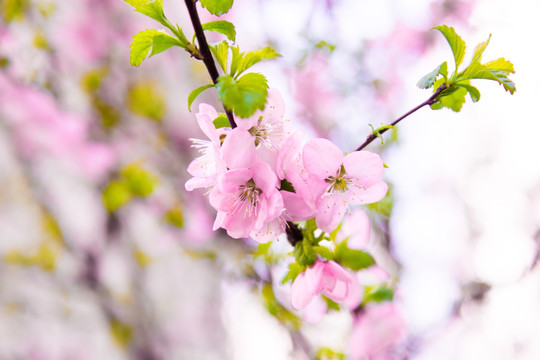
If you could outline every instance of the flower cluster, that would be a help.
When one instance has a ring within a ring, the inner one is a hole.
[[[238,119],[236,128],[216,128],[214,122],[218,117],[217,110],[206,104],[201,104],[197,115],[198,124],[209,140],[192,139],[193,146],[199,149],[201,156],[192,161],[187,171],[193,176],[186,184],[186,189],[190,191],[196,188],[209,188],[209,203],[218,211],[213,229],[224,228],[232,238],[245,238],[250,237],[259,242],[269,242],[285,232],[288,221],[303,221],[315,217],[317,225],[322,231],[331,232],[336,228],[349,209],[349,204],[367,204],[380,200],[387,193],[387,185],[382,180],[384,165],[379,155],[365,151],[359,151],[344,155],[338,147],[328,140],[319,138],[311,139],[304,143],[303,135],[299,132],[293,132],[289,123],[284,117],[285,108],[283,100],[278,91],[271,88],[264,111],[258,111],[248,119]]]

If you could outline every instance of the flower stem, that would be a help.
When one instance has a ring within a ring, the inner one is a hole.
[[[196,5],[197,0],[184,0],[195,32],[199,48],[199,52],[211,78],[213,83],[217,85],[219,74],[203,30],[197,10]],[[224,107],[227,117],[232,128],[237,127],[232,112]]]
[[[432,95],[432,96],[425,101],[409,111],[397,119],[388,126],[382,128],[378,133],[379,136],[381,135],[389,129],[396,125],[401,121],[421,108],[427,105],[431,105],[438,101],[438,97],[442,91],[446,89],[446,84],[443,83]],[[355,151],[359,151],[363,149],[373,141],[378,138],[378,135],[371,133],[366,139]]]

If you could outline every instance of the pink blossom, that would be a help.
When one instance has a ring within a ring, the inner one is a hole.
[[[290,134],[289,125],[290,121],[284,118],[285,108],[285,104],[281,95],[277,89],[269,89],[267,100],[264,110],[259,110],[253,115],[246,119],[238,119],[237,122],[238,127],[249,132],[255,139],[256,146],[261,145],[275,153]]]
[[[355,276],[335,262],[331,261],[325,262],[317,260],[313,266],[307,269],[296,278],[291,289],[291,304],[294,309],[300,310],[305,308],[312,302],[314,298],[321,294],[336,302],[342,302],[349,307],[353,308],[357,306],[361,299],[361,292],[359,284]]]
[[[373,360],[393,359],[398,358],[392,355],[396,353],[396,348],[404,341],[407,333],[406,324],[395,306],[392,302],[386,302],[367,307],[364,312],[359,315],[355,322],[349,345],[351,360],[362,360],[366,359]]]
[[[318,227],[325,232],[330,232],[335,229],[349,208],[349,203],[358,204],[366,204],[378,201],[386,194],[388,188],[386,183],[382,182],[382,177],[384,168],[382,160],[379,155],[365,151],[357,151],[344,156],[337,146],[325,139],[310,139],[303,148],[303,160],[304,166],[309,176],[309,185],[314,195],[315,203],[317,211],[316,220]]]
[[[201,155],[190,163],[187,170],[194,178],[187,181],[185,185],[186,190],[190,191],[197,188],[208,187],[214,186],[217,181],[217,176],[225,172],[226,168],[225,163],[221,158],[220,149],[221,151],[221,141],[220,137],[224,134],[224,130],[216,129],[213,121],[218,115],[217,111],[212,106],[202,103],[199,107],[199,111],[196,115],[198,123],[203,132],[210,140],[190,139],[193,143],[192,147],[196,148]]]

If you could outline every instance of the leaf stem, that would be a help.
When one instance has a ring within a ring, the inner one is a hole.
[[[217,85],[219,74],[213,58],[200,21],[196,6],[197,0],[185,0],[185,2],[195,33],[198,42],[200,55],[202,56],[202,60],[206,67],[213,83]],[[224,107],[227,117],[232,128],[237,127],[232,112]]]
[[[380,131],[377,132],[379,136],[396,125],[401,121],[418,110],[427,105],[431,105],[438,101],[438,97],[442,91],[446,89],[446,84],[443,83],[432,95],[432,96],[425,101],[409,111],[400,117],[390,124],[382,127]],[[363,149],[373,141],[379,137],[376,134],[372,133],[366,139],[355,151],[359,151]]]

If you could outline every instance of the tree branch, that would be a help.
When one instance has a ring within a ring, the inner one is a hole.
[[[396,125],[401,121],[421,108],[427,105],[431,105],[435,103],[438,99],[437,98],[442,91],[446,89],[446,85],[442,84],[432,95],[432,96],[425,101],[414,108],[391,123],[389,127],[384,128],[379,131],[378,130],[378,134],[373,133],[369,135],[366,139],[355,151],[359,151],[363,149],[377,138],[385,132],[392,127]]]
[[[199,47],[199,51],[203,61],[214,84],[217,84],[219,73],[216,66],[202,27],[196,6],[196,0],[185,0],[185,2],[195,33]],[[237,127],[232,112],[224,107],[227,117],[232,128]]]

